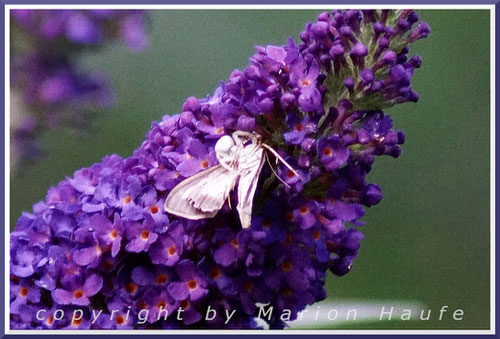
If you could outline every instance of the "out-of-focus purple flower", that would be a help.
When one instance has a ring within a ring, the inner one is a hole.
[[[149,44],[145,26],[145,12],[136,10],[16,10],[10,11],[12,27],[12,41],[23,41],[27,46],[20,47],[14,42],[11,48],[11,90],[23,100],[13,100],[12,114],[22,115],[19,119],[11,119],[19,122],[11,125],[12,154],[18,161],[13,162],[13,166],[17,166],[21,160],[33,159],[40,155],[40,146],[36,143],[35,132],[56,127],[61,121],[70,122],[77,128],[85,127],[89,118],[88,112],[95,108],[107,108],[114,102],[111,87],[105,75],[82,71],[76,66],[74,58],[84,49],[102,46],[114,40],[120,39],[132,51],[143,51]]]
[[[146,31],[144,22],[143,13],[135,13],[137,14],[130,15],[124,18],[122,23],[120,32],[123,40],[129,49],[136,51],[142,51],[148,46],[149,42]]]
[[[317,22],[307,24],[298,46],[290,39],[286,46],[259,46],[247,69],[233,71],[229,79],[205,99],[188,98],[182,106],[182,113],[163,117],[161,122],[153,123],[145,141],[126,160],[114,155],[78,172],[49,190],[45,200],[34,205],[32,213],[23,213],[11,235],[11,328],[22,328],[255,328],[261,304],[272,306],[275,314],[266,320],[271,328],[284,328],[285,322],[279,315],[289,311],[291,321],[307,306],[326,297],[324,285],[328,270],[341,277],[352,269],[363,235],[359,230],[366,208],[379,203],[382,198],[380,186],[365,180],[376,158],[383,155],[399,157],[405,137],[402,132],[393,130],[392,120],[381,109],[419,98],[410,85],[414,70],[421,66],[420,56],[408,57],[409,43],[429,34],[428,26],[417,23],[419,17],[412,11],[369,10],[336,11],[320,14]],[[213,219],[189,220],[163,212],[165,197],[183,179],[217,165],[214,147],[219,138],[236,130],[256,132],[295,168],[298,175],[289,169],[271,162],[275,173],[265,166],[258,184],[250,228],[241,229],[236,212],[226,203]],[[77,323],[52,321],[55,307],[71,310],[76,306],[84,308],[84,318]],[[59,21],[42,34],[66,34]],[[49,318],[41,321],[32,315],[43,306]],[[112,17],[112,12],[91,12],[99,20]],[[19,12],[16,19],[28,24],[30,13]],[[97,322],[90,323],[90,311],[103,313]],[[84,27],[81,36],[94,37],[94,28]],[[205,319],[208,307],[218,311],[218,316]],[[62,95],[55,84],[50,91],[52,99]],[[230,321],[226,323],[220,313],[235,311]]]
[[[16,10],[11,10],[11,17],[14,21],[31,35],[45,41],[59,39],[65,39],[76,44],[95,44],[103,42],[106,39],[114,39],[118,37],[122,39],[130,49],[137,50],[141,50],[147,46],[148,40],[145,30],[145,22],[144,11],[136,10]]]

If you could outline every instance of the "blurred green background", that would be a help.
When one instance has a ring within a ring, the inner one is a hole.
[[[350,300],[420,302],[432,310],[430,321],[355,322],[344,324],[341,328],[391,328],[480,329],[489,328],[490,234],[490,177],[489,173],[490,149],[490,84],[489,11],[453,10],[420,10],[420,17],[431,25],[432,32],[429,38],[413,44],[410,53],[422,55],[423,65],[414,76],[412,86],[421,95],[418,104],[409,103],[388,109],[396,127],[405,131],[407,138],[401,159],[379,158],[368,178],[382,187],[385,200],[369,210],[364,218],[367,224],[362,230],[366,237],[351,273],[341,278],[329,276],[327,282],[328,297],[332,302]],[[44,136],[42,141],[47,153],[42,160],[11,177],[11,228],[23,210],[31,210],[32,204],[44,198],[47,189],[78,169],[99,161],[105,155],[113,153],[126,157],[141,143],[153,120],[159,120],[163,115],[179,112],[184,99],[189,96],[203,97],[212,93],[221,80],[225,80],[234,68],[243,68],[254,51],[253,45],[283,44],[289,35],[297,39],[306,22],[313,20],[320,11],[207,11],[153,11],[150,15],[150,48],[144,53],[135,54],[118,44],[83,55],[79,61],[85,69],[107,71],[116,94],[116,104],[112,110],[99,112],[87,134],[78,134],[69,129],[60,128]],[[451,321],[451,312],[460,307],[466,312],[462,321]],[[449,305],[450,310],[441,322],[437,320],[441,305]]]

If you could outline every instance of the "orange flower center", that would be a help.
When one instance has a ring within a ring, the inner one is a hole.
[[[233,238],[231,241],[231,245],[235,248],[237,249],[239,246],[238,242],[236,238]]]
[[[252,282],[248,281],[246,281],[243,285],[243,290],[248,292],[249,291],[253,288],[254,284]]]
[[[169,247],[168,250],[168,254],[171,256],[175,254],[176,252],[176,247],[173,245]]]
[[[129,294],[133,294],[137,289],[137,285],[135,283],[132,282],[128,283],[125,287],[125,289]]]
[[[305,79],[301,81],[301,85],[303,86],[307,86],[310,85],[310,81],[306,79]]]
[[[125,319],[122,315],[118,315],[116,318],[116,323],[119,325],[123,325],[125,323]]]
[[[322,150],[324,151],[322,152],[324,156],[328,156],[328,157],[332,155],[332,149],[328,147],[326,147]]]
[[[84,294],[82,290],[80,288],[78,291],[77,289],[74,293],[74,298],[78,299],[84,296]]]
[[[319,240],[321,235],[319,231],[317,230],[316,229],[313,233],[313,237],[315,241]]]
[[[209,165],[209,161],[207,160],[205,160],[201,162],[201,167],[202,169],[206,169]]]
[[[219,278],[221,275],[221,274],[220,270],[216,267],[215,267],[211,269],[210,274],[210,275],[214,280]]]
[[[192,290],[196,289],[197,288],[197,284],[195,280],[193,279],[194,280],[190,280],[187,284],[189,289]]]
[[[28,292],[28,289],[26,287],[22,287],[19,292],[19,295],[23,297],[27,296]]]
[[[129,204],[130,203],[132,199],[131,196],[126,196],[123,200],[123,201],[125,204]]]
[[[157,205],[154,205],[149,208],[149,209],[151,213],[151,214],[155,214],[159,212],[159,209]]]
[[[163,301],[159,301],[157,305],[158,308],[161,309],[165,309],[166,307],[166,303]]]
[[[281,266],[281,267],[284,272],[288,272],[292,270],[293,266],[291,262],[287,260],[285,260]]]
[[[115,229],[113,229],[109,234],[112,239],[116,239],[118,236],[118,231]]]
[[[186,300],[181,301],[180,306],[182,309],[186,310],[190,307],[190,303],[189,300],[185,299]]]
[[[292,212],[289,212],[285,213],[285,220],[289,222],[290,222],[294,221],[294,217]]]
[[[305,214],[309,212],[309,210],[307,206],[303,205],[304,206],[301,206],[299,210],[301,214]]]
[[[271,226],[271,221],[268,219],[263,219],[261,223],[262,227],[267,229],[268,228]]]
[[[168,280],[168,276],[165,274],[159,274],[156,278],[156,283],[159,285],[166,283]]]
[[[148,239],[150,234],[149,231],[145,230],[142,230],[141,234],[141,238],[144,240],[147,240]]]
[[[296,130],[300,132],[301,131],[303,130],[303,125],[301,124],[297,124],[296,126]]]

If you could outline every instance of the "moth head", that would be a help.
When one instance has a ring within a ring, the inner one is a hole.
[[[217,142],[215,146],[215,152],[220,154],[221,153],[229,153],[231,149],[235,144],[235,143],[232,137],[227,135],[223,135]]]

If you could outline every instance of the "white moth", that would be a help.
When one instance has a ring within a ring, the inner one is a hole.
[[[260,174],[264,164],[265,149],[269,150],[273,155],[294,173],[298,176],[297,172],[272,148],[262,142],[260,134],[237,131],[230,136],[226,135],[218,140],[215,146],[215,151],[219,164],[186,179],[173,188],[166,198],[164,206],[166,212],[192,220],[196,220],[214,217],[223,206],[227,199],[230,204],[229,193],[238,185],[237,193],[238,203],[236,208],[243,228],[249,228],[251,220],[253,200]]]

